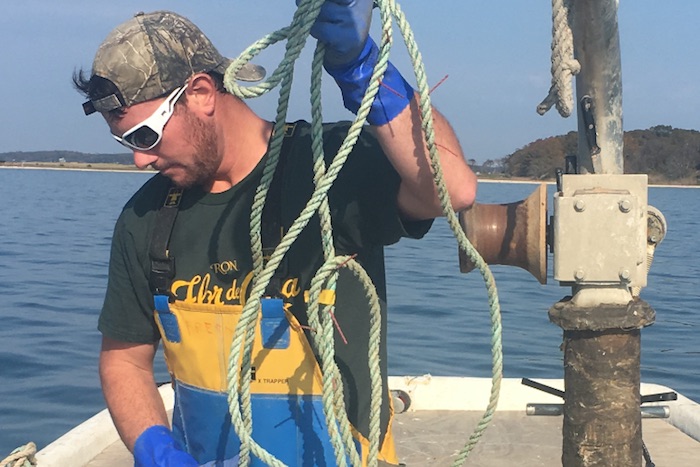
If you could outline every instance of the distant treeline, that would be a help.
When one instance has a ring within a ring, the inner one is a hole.
[[[133,153],[113,154],[95,154],[70,151],[64,151],[54,150],[55,151],[17,152],[10,152],[0,153],[0,163],[36,162],[49,163],[67,162],[90,163],[88,164],[100,163],[133,165]]]
[[[673,183],[696,184],[700,181],[700,131],[678,129],[662,125],[645,130],[636,130],[625,132],[623,151],[625,173],[647,173],[651,183]],[[474,168],[482,173],[521,178],[536,179],[552,179],[557,169],[565,169],[565,156],[576,155],[578,143],[577,132],[573,131],[568,134],[537,140],[498,160],[488,160]]]
[[[647,173],[652,183],[671,183],[698,184],[700,176],[700,131],[676,129],[669,126],[662,125],[643,130],[632,130],[624,133],[624,173]],[[565,157],[577,154],[577,132],[572,131],[568,134],[537,140],[500,159],[488,160],[479,165],[473,160],[469,161],[470,165],[482,175],[540,180],[553,178],[556,170],[565,168]],[[132,153],[114,154],[92,154],[69,151],[39,151],[37,152],[12,152],[0,153],[0,164],[25,162],[54,163],[74,162],[91,164],[100,163],[133,165],[133,157]]]

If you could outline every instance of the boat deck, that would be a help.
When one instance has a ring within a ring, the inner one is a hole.
[[[524,412],[512,411],[498,411],[483,436],[470,455],[465,465],[487,467],[500,467],[510,465],[521,467],[561,467],[562,416],[527,416]],[[438,411],[407,412],[396,416],[394,427],[400,459],[407,467],[420,466],[449,466],[465,444],[482,415],[475,411]],[[656,467],[671,467],[695,465],[700,457],[700,444],[663,420],[659,419],[643,419],[643,439]],[[129,453],[121,442],[116,442],[87,465],[94,467],[129,466],[132,461]]]
[[[487,407],[492,383],[488,378],[423,376],[389,377],[389,385],[399,396],[399,402],[409,401],[408,410],[395,416],[393,426],[399,458],[405,466],[449,466],[469,439]],[[506,378],[501,381],[498,409],[483,435],[471,453],[465,465],[488,467],[516,466],[521,467],[561,467],[562,435],[562,416],[528,416],[525,408],[530,404],[561,404],[561,398],[523,385],[519,378]],[[645,406],[661,405],[668,419],[642,418],[643,440],[655,465],[659,467],[671,467],[697,465],[700,458],[700,405],[679,393],[676,400],[650,403]],[[132,457],[120,440],[107,410],[103,410],[36,454],[41,467],[87,466],[106,467],[132,465]],[[671,390],[664,386],[642,383],[640,392],[646,395],[664,393]],[[169,385],[159,387],[166,408],[173,407],[173,391]],[[554,380],[538,380],[543,385],[562,390],[565,382]]]

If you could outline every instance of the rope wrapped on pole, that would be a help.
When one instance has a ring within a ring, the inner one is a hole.
[[[561,116],[565,118],[571,116],[574,106],[572,79],[580,70],[580,64],[574,57],[573,34],[569,22],[569,7],[571,0],[552,0],[552,41],[551,48],[552,52],[551,63],[552,83],[548,95],[537,107],[538,114],[543,115],[555,104]]]

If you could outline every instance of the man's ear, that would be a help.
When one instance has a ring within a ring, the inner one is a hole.
[[[189,110],[195,112],[208,116],[213,115],[217,97],[217,87],[216,83],[212,77],[205,73],[196,73],[191,79],[185,92]]]

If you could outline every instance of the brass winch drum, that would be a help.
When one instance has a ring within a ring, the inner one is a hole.
[[[497,264],[518,266],[528,271],[542,284],[546,284],[547,274],[547,245],[546,236],[547,192],[545,184],[541,184],[527,199],[507,204],[488,204],[476,203],[469,209],[459,213],[460,224],[469,240],[487,264]],[[459,250],[460,271],[467,273],[476,267],[462,250]]]

